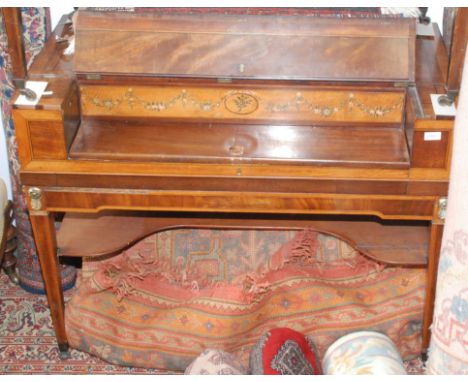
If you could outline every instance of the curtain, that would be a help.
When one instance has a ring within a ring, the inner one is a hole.
[[[431,343],[427,368],[428,374],[468,374],[468,219],[468,161],[466,160],[468,143],[468,55],[465,59],[464,70],[455,124],[453,153],[446,222],[443,235],[439,265]]]
[[[0,83],[1,115],[5,131],[12,187],[14,207],[14,213],[17,229],[18,246],[15,255],[17,259],[17,270],[21,286],[28,291],[35,293],[44,293],[45,291],[28,216],[26,203],[22,193],[19,175],[20,166],[18,160],[14,126],[11,116],[11,110],[10,103],[14,90],[11,71],[11,64],[7,48],[7,40],[2,15],[0,12]],[[23,39],[28,68],[42,48],[50,32],[50,14],[48,8],[39,8],[26,7],[21,8],[23,27]],[[62,266],[62,281],[64,289],[69,289],[74,285],[76,274],[76,269],[69,266]]]

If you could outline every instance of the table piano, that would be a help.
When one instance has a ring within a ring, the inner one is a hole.
[[[339,19],[299,16],[213,15],[78,11],[74,32],[75,51],[73,56],[64,55],[63,37],[72,33],[64,18],[28,72],[30,81],[48,81],[47,93],[33,106],[14,105],[13,112],[24,188],[58,345],[63,353],[68,347],[64,323],[64,303],[59,270],[59,256],[99,256],[118,252],[153,232],[178,227],[301,229],[306,227],[343,238],[364,254],[390,266],[427,267],[427,281],[423,328],[423,351],[429,344],[438,262],[450,172],[453,119],[435,116],[429,94],[445,92],[448,58],[436,24],[433,37],[417,37],[415,19]],[[60,230],[55,232],[55,216],[65,213]]]

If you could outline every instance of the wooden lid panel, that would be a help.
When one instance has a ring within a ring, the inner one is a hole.
[[[390,36],[406,38],[412,33],[413,20],[402,18],[381,19],[363,18],[324,18],[311,16],[297,15],[280,16],[274,15],[256,15],[200,14],[166,14],[149,12],[143,13],[124,12],[94,11],[79,9],[76,29],[80,31],[113,30],[150,32],[155,31],[185,33],[221,33],[228,34],[295,35],[299,34],[309,36],[346,36],[381,37]]]
[[[83,12],[79,15],[76,31],[76,46],[75,69],[76,73],[97,73],[108,74],[219,78],[315,80],[354,81],[395,81],[408,82],[414,80],[414,52],[415,40],[413,20],[325,20],[309,17],[234,16],[218,15],[149,16],[140,14]]]

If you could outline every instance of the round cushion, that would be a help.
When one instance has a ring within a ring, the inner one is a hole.
[[[314,344],[302,334],[289,328],[276,328],[269,331],[259,339],[252,351],[250,358],[250,366],[252,374],[275,375],[313,375],[322,374],[320,362],[317,356]]]
[[[373,331],[358,331],[344,336],[340,338],[329,347],[324,356],[322,364],[323,368],[325,374],[334,375],[348,375],[379,374],[383,375],[393,374],[402,375],[407,373],[397,347],[389,337],[381,333]]]

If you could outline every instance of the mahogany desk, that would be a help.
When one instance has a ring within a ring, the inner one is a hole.
[[[52,94],[41,98],[35,107],[15,106],[13,111],[21,166],[21,174],[58,344],[61,351],[66,351],[68,346],[64,323],[64,303],[59,274],[59,256],[95,256],[118,252],[145,236],[164,229],[176,227],[250,227],[286,229],[308,227],[340,237],[368,256],[387,264],[427,267],[427,280],[423,330],[423,351],[429,344],[437,271],[449,179],[453,121],[437,119],[433,113],[428,94],[444,92],[447,58],[437,26],[433,40],[416,38],[413,30],[408,37],[415,45],[409,56],[415,66],[414,79],[419,104],[405,109],[402,125],[371,130],[350,123],[346,131],[333,125],[326,129],[306,127],[301,121],[294,129],[294,137],[288,145],[312,159],[301,163],[276,160],[271,154],[276,141],[260,141],[265,128],[274,129],[274,124],[251,123],[244,117],[228,121],[222,127],[202,120],[184,124],[180,118],[165,119],[155,128],[150,115],[158,106],[155,102],[145,118],[135,119],[131,108],[119,114],[114,111],[127,101],[135,103],[146,94],[144,86],[176,89],[180,94],[165,106],[189,100],[196,108],[220,86],[236,96],[226,108],[237,108],[238,114],[251,104],[245,99],[254,94],[269,97],[268,80],[252,83],[234,80],[226,82],[210,79],[165,78],[157,79],[130,77],[116,84],[105,76],[76,77],[72,67],[72,58],[62,55],[64,46],[51,39],[36,60],[29,74],[29,80],[47,80]],[[374,95],[391,104],[391,97],[405,97],[405,103],[413,96],[395,84],[376,93],[368,85],[356,82],[352,94],[349,85],[332,86],[332,91],[344,93],[372,122],[376,112],[350,98],[369,92]],[[243,160],[245,151],[259,149],[266,159]],[[307,90],[311,84],[306,81],[293,86],[298,101]],[[288,94],[290,83],[278,80],[275,84],[275,94]],[[230,134],[239,135],[226,149],[215,145]],[[55,214],[66,213],[58,237],[54,225]],[[82,22],[82,42],[87,39],[90,25],[85,17]],[[109,93],[99,88],[101,79],[110,82]],[[322,107],[317,118],[327,119],[329,110]],[[155,130],[161,138],[154,148],[151,136]],[[437,140],[425,140],[425,133],[436,133]],[[56,35],[67,33],[66,27],[59,25]],[[75,65],[84,59],[78,48]],[[201,154],[196,150],[209,142]],[[396,107],[388,107],[385,112],[391,113]],[[223,156],[219,153],[227,151],[233,155]],[[250,140],[254,129],[256,140]]]

